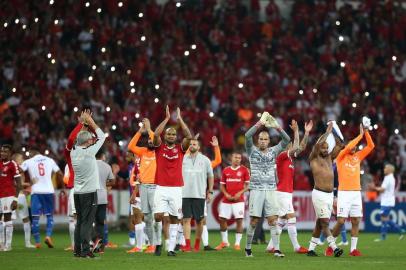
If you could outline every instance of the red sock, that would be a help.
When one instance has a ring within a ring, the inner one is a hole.
[[[195,243],[194,248],[197,250],[201,249],[200,248],[200,239],[195,239]]]
[[[191,247],[190,239],[186,239],[185,241],[186,243],[186,247]]]

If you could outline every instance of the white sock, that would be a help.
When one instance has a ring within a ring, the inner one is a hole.
[[[271,237],[275,250],[280,250],[279,244],[280,240],[280,234],[278,232],[277,226],[273,225],[271,225],[270,228],[271,233]]]
[[[351,237],[351,247],[350,252],[351,252],[356,249],[357,249],[357,245],[358,237]]]
[[[5,238],[4,223],[3,221],[0,221],[0,246],[4,246],[5,242]]]
[[[203,246],[208,246],[209,244],[209,235],[207,227],[207,225],[204,225],[203,228],[202,234],[202,238]]]
[[[12,221],[8,221],[6,222],[5,223],[6,240],[5,243],[6,247],[11,247],[13,232],[13,223]]]
[[[334,250],[337,248],[335,241],[335,238],[333,236],[329,236],[326,238],[328,243],[330,247]]]
[[[300,247],[300,246],[297,239],[297,233],[296,222],[296,218],[292,218],[288,219],[288,225],[287,223],[289,237],[294,248],[294,250],[298,250]]]
[[[309,250],[310,251],[316,250],[315,249],[316,247],[320,241],[320,238],[318,238],[312,237],[310,241]]]
[[[182,224],[178,224],[177,238],[176,243],[176,244],[183,245],[185,244],[185,240],[183,231],[183,227]]]
[[[236,233],[235,245],[240,245],[240,242],[242,238],[242,233]]]
[[[176,239],[178,231],[178,224],[170,224],[169,229],[169,244],[168,251],[174,251],[176,244]]]
[[[143,234],[143,245],[147,245],[149,242],[149,238],[145,231],[146,226],[145,222],[140,223],[142,224]]]
[[[162,222],[155,222],[153,227],[154,231],[154,245],[161,245],[162,243]]]
[[[230,243],[228,241],[228,232],[227,230],[225,231],[221,231],[221,236],[223,244],[224,243],[228,243],[226,244]]]
[[[76,224],[76,222],[74,218],[70,218],[69,221],[69,232],[71,243],[72,248],[74,245],[74,235]]]
[[[142,249],[142,247],[144,243],[144,235],[143,224],[141,223],[135,225],[135,231],[136,247],[140,249]]]
[[[129,238],[129,242],[131,246],[135,246],[135,240],[136,242],[135,238],[136,237],[132,238]]]
[[[272,237],[269,241],[268,245],[266,249],[268,250],[272,250],[274,248],[272,240]]]
[[[254,235],[256,226],[251,226],[253,225],[249,224],[246,231],[246,239],[247,237],[246,245],[246,249],[251,249],[252,247],[252,242]]]
[[[27,223],[23,223],[24,232],[25,238],[25,243],[27,244],[31,244],[30,239],[31,241],[31,225],[28,221]]]
[[[166,239],[165,242],[165,250],[169,251],[170,240],[168,239]]]
[[[152,217],[147,219],[146,220],[144,230],[145,234],[146,234],[148,239],[149,245],[154,245],[154,241],[153,224]],[[145,215],[144,220],[145,218],[146,217],[151,216],[151,214],[147,214],[149,215]]]

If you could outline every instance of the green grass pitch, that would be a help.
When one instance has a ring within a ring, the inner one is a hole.
[[[361,234],[359,241],[359,249],[363,253],[363,257],[349,257],[349,245],[344,248],[345,252],[343,256],[339,258],[321,256],[316,258],[294,253],[286,232],[283,233],[281,240],[281,249],[285,252],[286,258],[276,258],[264,252],[266,245],[253,245],[254,258],[246,258],[243,251],[235,251],[231,248],[216,252],[178,253],[178,257],[167,257],[164,251],[161,257],[156,257],[150,254],[126,254],[126,248],[120,246],[128,241],[126,233],[110,232],[109,238],[113,242],[119,244],[119,249],[109,249],[96,260],[88,259],[74,258],[72,253],[62,250],[69,244],[69,237],[67,232],[58,232],[54,234],[55,249],[49,249],[45,246],[38,250],[31,250],[24,247],[23,231],[15,231],[13,242],[13,250],[9,252],[0,252],[0,270],[23,269],[39,269],[43,270],[66,269],[78,269],[82,270],[93,269],[146,269],[150,270],[157,269],[165,269],[172,270],[179,269],[196,270],[203,269],[214,270],[219,269],[223,270],[252,269],[305,269],[352,270],[365,269],[371,270],[380,269],[390,270],[399,269],[406,269],[406,239],[399,241],[397,235],[390,234],[386,241],[377,243],[372,241],[379,236],[375,234]],[[299,242],[307,248],[310,237],[310,232],[299,232]],[[214,247],[220,242],[220,233],[212,231],[210,235],[210,244]],[[325,245],[316,249],[320,256],[327,245]],[[231,244],[234,240],[234,232],[229,232],[229,240]],[[245,243],[245,237],[242,238],[242,248]]]

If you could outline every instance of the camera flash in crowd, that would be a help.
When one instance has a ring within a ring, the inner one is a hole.
[[[261,113],[257,113],[257,117],[260,118],[261,117]]]
[[[301,88],[299,91],[300,96],[301,95],[305,94],[304,93],[304,92]]]
[[[141,41],[145,41],[146,39],[145,35],[144,37],[143,35],[141,38]]]
[[[7,28],[8,24],[6,21],[3,26],[5,27],[3,28]]]
[[[179,7],[177,8],[181,7],[181,3],[179,2],[177,2],[176,5],[176,7]]]
[[[15,24],[18,24],[19,23],[19,19],[17,19],[19,18],[15,19]]]
[[[16,88],[14,88],[16,87],[12,88],[12,92],[15,93],[16,92]]]
[[[119,146],[123,146],[124,142],[123,144],[123,141],[120,140],[118,143]]]
[[[376,124],[372,127],[376,130],[378,129],[378,125]]]
[[[209,115],[211,118],[214,117],[214,113],[212,112],[210,112]]]
[[[49,155],[49,153],[50,153],[48,149],[46,149],[44,153],[46,154],[44,155]]]
[[[155,84],[155,88],[157,91],[160,87],[159,84]]]
[[[109,133],[106,132],[105,134],[106,138],[109,137]]]
[[[55,21],[54,19],[54,23],[56,26],[59,22],[60,21],[56,19]]]
[[[35,24],[36,23],[40,20],[36,17],[35,19],[34,19]]]
[[[362,150],[364,148],[363,145],[359,145],[358,149],[359,147],[359,150]]]
[[[317,88],[313,88],[312,92],[313,90],[313,94],[314,92],[315,94],[319,91],[318,90]]]
[[[130,83],[131,88],[132,86],[133,88],[135,84],[132,80]]]
[[[367,90],[364,95],[365,95],[367,98],[370,94]]]
[[[344,37],[340,35],[339,37],[339,41],[342,42],[344,41]]]
[[[127,116],[125,116],[121,119],[123,119],[123,121],[127,121],[128,120]]]
[[[24,29],[25,30],[27,26],[24,24],[22,27],[22,29]]]
[[[339,20],[336,20],[335,24],[337,25],[335,26],[340,26],[340,24],[341,24]]]
[[[191,47],[192,50],[195,50],[197,46],[194,44],[192,44]]]
[[[25,152],[26,150],[26,148],[24,147],[22,147],[22,151]]]
[[[158,103],[159,101],[158,97],[157,99],[156,97],[154,100],[155,103]]]
[[[44,112],[46,110],[46,106],[43,105],[41,108]]]
[[[354,101],[354,103],[352,103],[352,107],[355,108],[357,107],[357,105]]]
[[[115,67],[113,66],[109,69],[113,72],[115,71]]]
[[[399,129],[395,129],[394,132],[395,134],[399,134]]]
[[[86,7],[89,7],[90,5],[89,1],[88,3],[87,1],[85,4]]]
[[[142,127],[143,123],[141,122],[139,122],[138,125],[140,127]]]
[[[94,79],[93,78],[92,76],[89,76],[88,79],[90,82]]]
[[[344,126],[346,125],[346,120],[342,120],[341,124]]]
[[[114,123],[112,126],[112,130],[116,130],[117,127]]]
[[[238,86],[240,89],[244,87],[243,83],[239,83]]]
[[[392,60],[395,61],[397,60],[397,57],[396,56],[392,56]]]
[[[121,3],[120,1],[118,4],[118,7],[122,7],[123,5],[122,1]]]
[[[343,68],[344,68],[346,64],[344,63],[346,62],[340,62],[340,66]]]
[[[364,169],[363,171],[362,169],[360,172],[361,175],[364,175],[365,173]]]
[[[96,65],[93,65],[92,68],[92,70],[96,70]]]
[[[133,93],[137,92],[136,91],[135,88],[131,88],[130,92]]]
[[[54,3],[54,0],[50,0],[49,3],[51,5],[55,4]]]
[[[52,54],[50,53],[47,54],[48,59],[50,59],[52,56]]]
[[[108,105],[105,110],[108,112],[110,112],[111,109]]]
[[[101,13],[102,9],[100,8],[98,8],[97,11],[99,13]]]
[[[138,119],[140,116],[139,112],[138,114],[137,112],[135,115],[135,119],[136,117]]]
[[[139,18],[142,18],[143,17],[143,13],[141,11],[138,15]]]
[[[77,106],[76,108],[75,106],[73,110],[75,111],[73,112],[75,112],[79,111],[78,110]]]
[[[55,58],[54,60],[53,58],[51,61],[52,64],[55,64],[56,62]]]
[[[189,56],[189,51],[187,49],[184,53],[185,56]]]
[[[29,155],[29,151],[26,151],[25,153],[26,157],[29,157],[30,153]]]
[[[106,52],[106,48],[104,47],[102,47],[101,50],[102,53],[105,53]]]

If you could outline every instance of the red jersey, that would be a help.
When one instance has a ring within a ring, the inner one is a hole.
[[[294,165],[293,161],[289,155],[288,156],[288,151],[283,151],[285,152],[280,153],[277,158],[276,160],[277,174],[278,182],[277,187],[277,191],[292,193],[293,193],[294,170]]]
[[[249,182],[250,176],[249,170],[244,166],[242,165],[236,168],[232,168],[231,166],[225,168],[222,173],[222,177],[220,183],[225,185],[226,192],[233,196],[240,191],[244,189],[244,184],[248,182]],[[225,203],[229,203],[244,202],[244,195],[242,194],[239,199],[238,201],[230,201],[225,198],[227,197],[223,197],[223,202]]]
[[[157,166],[156,173],[156,184],[162,186],[177,187],[181,187],[184,185],[183,181],[182,170],[182,166],[184,154],[185,153],[182,149],[180,144],[175,144],[174,147],[170,148],[165,144],[161,142],[161,145],[155,149]]]
[[[20,177],[20,174],[17,163],[15,161],[11,160],[11,161],[4,162],[0,162],[0,198],[8,197],[12,197],[16,196],[15,178]]]

